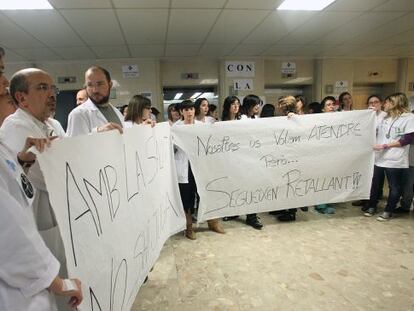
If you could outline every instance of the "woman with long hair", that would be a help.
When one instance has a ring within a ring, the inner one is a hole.
[[[181,119],[181,116],[179,111],[176,107],[176,104],[170,104],[167,109],[168,120],[170,125],[172,125],[176,122]]]
[[[216,120],[212,117],[208,115],[209,109],[209,103],[207,99],[205,98],[198,98],[195,102],[195,114],[196,120],[200,121],[207,124],[211,124],[215,122]]]
[[[125,119],[125,128],[133,127],[133,124],[151,124],[153,127],[155,124],[155,122],[151,120],[151,101],[147,97],[140,95],[136,95],[131,98],[129,102],[128,109]]]
[[[348,92],[342,92],[339,96],[339,98],[338,99],[341,111],[349,111],[353,110],[353,100],[351,94]]]
[[[239,120],[240,118],[240,101],[238,97],[236,96],[227,96],[224,101],[223,106],[222,116],[221,120],[224,121]]]
[[[262,103],[261,99],[256,95],[252,94],[250,94],[243,98],[243,103],[241,107],[241,111],[242,115],[241,114],[241,119],[253,119],[258,118],[260,107]]]
[[[409,149],[409,145],[414,137],[414,117],[409,108],[408,100],[405,94],[401,93],[395,93],[386,98],[384,104],[384,110],[387,114],[378,126],[377,131],[377,142],[373,147],[376,152],[374,170],[374,174],[371,187],[370,200],[368,204],[369,207],[364,216],[373,216],[377,210],[377,205],[379,200],[381,176],[385,174],[387,178],[389,186],[389,193],[387,203],[383,213],[376,219],[379,221],[385,221],[391,219],[396,205],[402,194],[404,175],[409,166],[409,161],[408,157]]]
[[[302,115],[307,113],[307,106],[306,101],[304,96],[300,95],[296,95],[295,97],[296,101],[295,109],[295,113],[299,115]]]

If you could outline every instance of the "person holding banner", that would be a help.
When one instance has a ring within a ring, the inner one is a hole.
[[[117,129],[122,133],[122,129],[124,124],[124,118],[120,111],[109,102],[110,92],[112,85],[110,74],[106,69],[98,66],[91,66],[85,73],[85,84],[88,97],[87,101],[77,107],[70,112],[68,119],[67,135],[70,137],[75,136],[88,134],[94,132],[99,132]]]
[[[192,214],[194,211],[195,201],[197,189],[195,181],[188,158],[184,151],[176,145],[174,147],[174,156],[176,165],[180,194],[186,217],[186,227],[185,236],[191,240],[195,240],[196,236],[192,224]],[[184,100],[179,106],[180,112],[182,119],[176,122],[173,126],[180,126],[201,123],[200,121],[195,120],[195,114],[194,103],[190,100]]]
[[[336,101],[335,97],[331,96],[326,96],[321,102],[321,108],[323,113],[330,112],[336,112],[335,107]],[[315,206],[315,210],[319,213],[324,214],[334,214],[335,212],[335,208],[330,204],[320,204]]]
[[[135,95],[130,99],[129,104],[127,108],[127,113],[125,119],[124,127],[129,128],[133,126],[133,124],[148,124],[154,127],[156,122],[151,119],[151,101],[147,97],[140,95]]]
[[[77,279],[61,279],[58,275],[60,264],[46,246],[36,227],[33,215],[32,203],[35,191],[31,183],[20,165],[34,162],[35,158],[34,154],[28,151],[34,145],[40,152],[49,144],[49,140],[44,138],[27,138],[22,151],[16,155],[0,141],[0,219],[0,310],[57,310],[56,303],[52,294],[70,298],[69,304],[71,308],[78,306],[82,301],[81,282]]]
[[[241,115],[240,120],[245,120],[254,119],[258,118],[260,107],[262,103],[261,99],[257,95],[251,94],[243,98],[243,103],[241,108],[243,114]],[[246,217],[246,224],[249,225],[255,229],[260,230],[262,229],[263,225],[260,221],[256,213],[252,214],[248,214]],[[239,216],[232,216],[226,217],[222,220],[226,221],[237,218]]]
[[[207,124],[213,124],[216,120],[212,117],[207,115],[209,110],[209,104],[206,98],[200,98],[196,100],[195,105],[195,111],[196,119],[201,122]],[[212,219],[207,221],[209,229],[213,231],[218,233],[223,234],[225,233],[224,229],[220,226],[219,221],[218,219]],[[197,209],[200,199],[199,195],[196,192]]]
[[[384,104],[384,110],[387,114],[378,126],[377,141],[373,148],[377,152],[375,160],[374,173],[371,188],[370,198],[368,211],[363,215],[368,216],[373,216],[376,212],[379,199],[381,183],[381,176],[385,173],[389,186],[389,193],[387,203],[383,213],[376,219],[379,221],[386,221],[391,219],[396,205],[402,194],[404,175],[409,166],[408,156],[410,143],[414,137],[414,117],[409,108],[408,100],[405,94],[401,93],[396,93],[386,98]]]
[[[375,95],[370,95],[367,100],[367,105],[368,109],[375,111],[375,126],[378,130],[378,126],[382,121],[387,114],[382,110],[382,101],[381,96],[373,94]],[[352,203],[352,206],[362,206],[361,210],[364,212],[367,212],[369,208],[369,200],[359,200]],[[383,174],[380,178],[380,188],[381,190],[379,196],[381,199],[383,195],[382,191],[385,179],[385,175]]]

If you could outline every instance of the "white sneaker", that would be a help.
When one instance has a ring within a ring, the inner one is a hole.
[[[392,217],[390,213],[388,212],[384,212],[375,220],[382,221],[387,221],[391,219]]]

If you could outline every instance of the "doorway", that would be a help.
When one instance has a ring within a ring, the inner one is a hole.
[[[167,110],[169,105],[179,103],[186,99],[190,99],[194,101],[198,98],[206,98],[209,102],[211,104],[218,106],[218,94],[216,86],[206,86],[200,87],[199,85],[195,87],[164,87],[163,89],[164,121],[168,120]]]
[[[77,90],[63,90],[65,91],[60,91],[57,97],[57,107],[55,117],[55,119],[59,121],[61,124],[64,130],[66,131],[67,127],[68,117],[69,113],[75,108],[76,108],[76,98]]]
[[[387,96],[395,92],[396,88],[396,83],[384,83],[382,84],[354,84],[352,98],[353,96],[353,109],[367,109],[366,103],[369,96],[374,94],[380,96],[383,100]]]

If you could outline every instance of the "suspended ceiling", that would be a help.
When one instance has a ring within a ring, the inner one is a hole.
[[[215,58],[232,56],[289,57],[406,57],[414,56],[414,0],[338,0],[321,12],[279,11],[275,10],[283,0],[49,0],[55,10],[27,11],[0,11],[0,46],[6,48],[7,62],[18,61],[66,60],[122,58],[136,58],[204,57]]]

